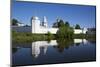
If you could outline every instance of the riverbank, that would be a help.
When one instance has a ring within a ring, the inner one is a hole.
[[[55,39],[55,35],[49,34],[51,33],[45,34],[37,34],[27,33],[23,33],[13,32],[12,35],[12,41],[15,42],[28,42],[39,41],[48,40]]]
[[[50,34],[52,33],[42,34],[37,34],[27,33],[23,33],[13,32],[12,35],[12,42],[27,42],[40,41],[49,41],[55,39],[59,39],[55,36],[57,35]],[[92,35],[82,34],[74,34],[73,37],[73,39],[83,39],[92,40],[96,40],[96,35]],[[64,38],[62,39],[66,39],[68,38]]]

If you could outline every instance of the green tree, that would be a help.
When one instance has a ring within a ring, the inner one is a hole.
[[[65,24],[65,26],[70,27],[70,25],[68,21],[66,21]]]
[[[64,21],[60,19],[58,20],[57,18],[57,20],[54,24],[53,22],[53,26],[51,27],[58,28],[62,26],[64,26]]]
[[[66,22],[62,21],[64,20],[59,20],[58,25],[59,30],[57,31],[56,36],[59,38],[70,38],[68,39],[73,38],[73,35],[74,31],[72,27],[70,27],[70,25],[68,21]]]
[[[64,21],[62,20],[61,19],[58,23],[58,27],[64,26]]]
[[[74,28],[70,27],[70,25],[68,21],[66,22],[65,22],[61,19],[57,19],[57,23],[56,21],[53,25],[53,27],[59,28],[59,29],[56,34],[56,37],[61,38],[72,38],[73,36],[73,29]]]
[[[12,19],[11,23],[12,21],[12,25],[17,26],[19,22],[17,19]]]
[[[52,25],[53,28],[58,28],[58,23],[57,22],[53,23],[53,27]]]
[[[57,37],[60,38],[69,38],[67,39],[73,38],[73,28],[64,26],[60,27],[56,34]]]
[[[78,24],[76,24],[75,29],[81,29],[80,25]]]

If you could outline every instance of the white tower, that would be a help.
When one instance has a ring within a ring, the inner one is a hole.
[[[39,33],[40,31],[40,22],[39,18],[35,16],[34,18],[33,16],[31,20],[32,24],[32,33]]]
[[[42,26],[46,27],[47,29],[48,25],[46,16],[45,15],[43,18]]]

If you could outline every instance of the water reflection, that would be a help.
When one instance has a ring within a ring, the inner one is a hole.
[[[71,40],[67,39],[58,39],[56,40],[52,40],[48,42],[49,41],[40,41],[32,42],[32,55],[36,58],[40,55],[45,55],[48,49],[48,45],[50,47],[51,46],[57,49],[58,52],[62,53],[64,50],[65,49],[67,49],[72,46],[76,46],[74,45],[78,46],[81,44],[79,43],[86,44],[87,42],[87,40],[85,39],[69,39]]]
[[[57,43],[56,40],[52,40],[49,42],[48,41],[37,41],[37,42],[34,42],[32,43],[32,54],[35,58],[39,56],[39,54],[42,52],[42,54],[46,54],[46,51],[47,51],[48,46],[54,46],[57,45]],[[41,50],[42,49],[42,50]],[[43,51],[43,52],[42,51]]]
[[[83,45],[87,44],[88,41],[85,39],[74,39],[74,43],[77,47],[78,46],[82,43]]]
[[[71,40],[67,39],[59,39],[55,40],[52,40],[48,42],[49,41],[38,41],[30,43],[28,43],[22,44],[24,43],[13,44],[12,53],[13,53],[12,56],[13,54],[12,64],[16,66],[19,65],[25,65],[30,64],[34,65],[39,64],[57,63],[70,62],[90,61],[94,61],[96,58],[96,43],[91,43],[93,42],[88,41],[85,39],[69,39]]]
[[[58,51],[62,53],[66,47],[67,50],[69,47],[75,45],[72,43],[74,43],[73,39],[57,39],[57,43],[58,43],[57,47]]]
[[[66,49],[67,49],[71,46],[75,46],[74,45],[78,46],[82,43],[84,46],[88,41],[85,39],[69,39],[71,40],[67,39],[59,39],[55,40],[45,41],[40,41],[32,42],[32,48],[30,44],[17,44],[16,46],[16,43],[13,47],[15,48],[12,48],[12,53],[16,53],[18,51],[18,47],[31,47],[32,49],[32,54],[34,57],[38,57],[40,53],[45,55],[48,48],[48,46],[52,46],[58,50],[59,52],[63,52],[65,48]]]

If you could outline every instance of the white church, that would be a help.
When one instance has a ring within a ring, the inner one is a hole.
[[[43,17],[43,21],[40,21],[39,17],[35,16],[31,18],[32,29],[32,33],[41,34],[45,34],[49,32],[53,34],[56,34],[57,30],[60,30],[57,28],[51,28],[53,27],[49,28],[48,23],[46,16]],[[80,33],[86,34],[87,30],[86,28],[82,29],[74,29],[74,34],[82,34]]]

